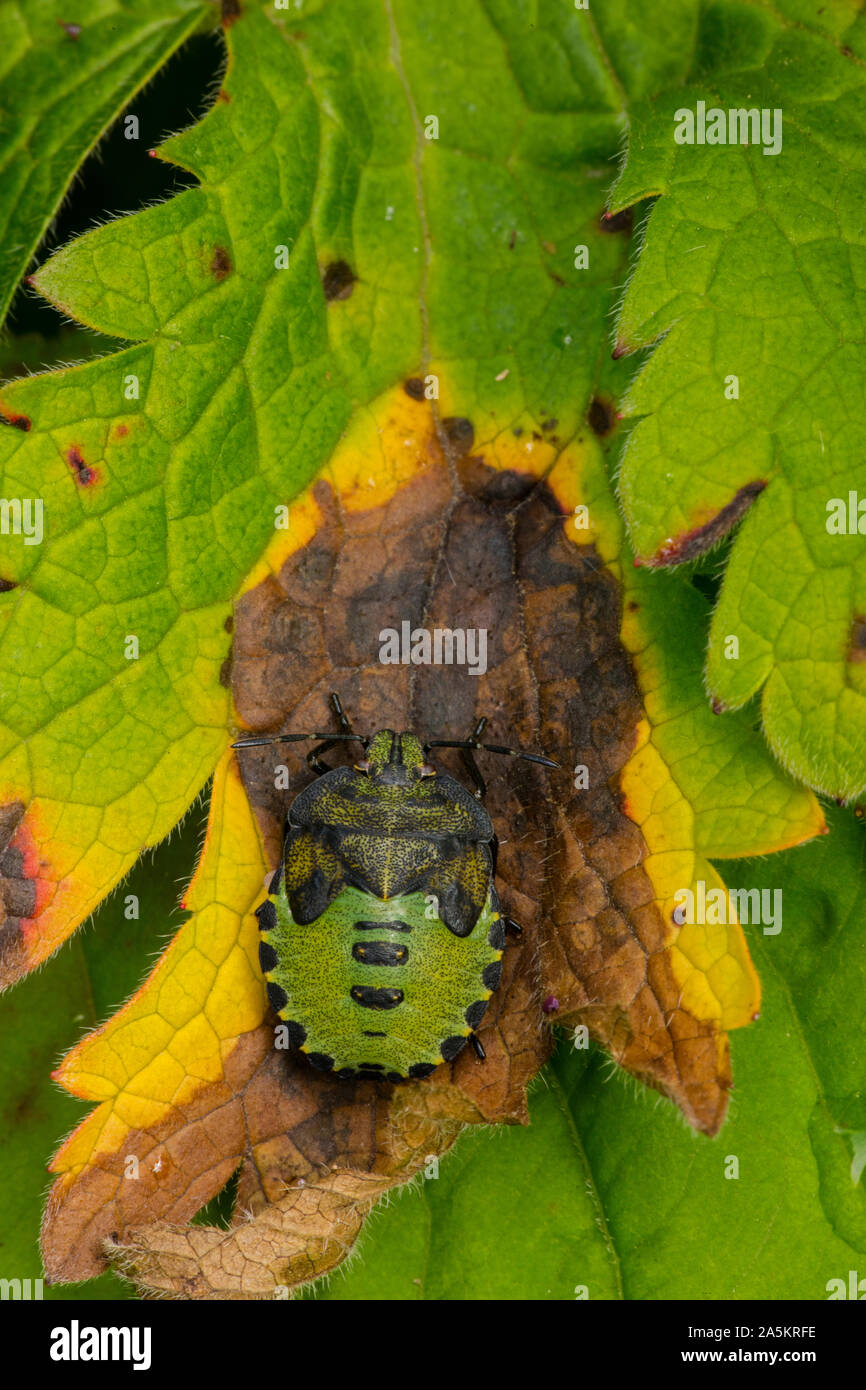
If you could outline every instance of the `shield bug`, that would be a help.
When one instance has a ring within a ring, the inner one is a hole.
[[[290,1044],[304,1052],[312,1065],[344,1079],[360,1076],[395,1079],[428,1077],[441,1062],[454,1060],[470,1038],[480,1059],[485,1056],[476,1032],[500,977],[506,927],[521,929],[502,916],[494,882],[496,841],[492,820],[481,802],[486,789],[473,755],[480,749],[556,768],[550,758],[480,741],[487,719],[481,718],[467,739],[422,741],[413,733],[382,730],[367,738],[354,732],[335,693],[330,700],[340,728],[332,733],[294,733],[238,740],[234,748],[318,739],[306,762],[319,776],[296,797],[288,811],[281,862],[270,882],[268,896],[256,911],[261,932],[260,961],[271,1005],[287,1025]],[[458,748],[474,791],[427,762],[432,748]],[[321,756],[342,741],[360,743],[364,756],[352,766],[327,767]]]

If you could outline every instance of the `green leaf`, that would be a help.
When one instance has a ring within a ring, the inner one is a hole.
[[[0,600],[0,803],[30,808],[18,837],[41,847],[39,935],[7,952],[7,981],[49,954],[146,847],[164,837],[209,776],[227,739],[229,704],[224,684],[231,601],[274,536],[275,507],[293,499],[330,458],[349,421],[411,374],[433,372],[441,381],[441,415],[470,413],[488,430],[492,459],[507,441],[529,464],[535,426],[553,417],[591,459],[593,497],[606,490],[598,445],[579,434],[598,373],[598,337],[575,326],[603,322],[626,253],[622,240],[599,230],[606,162],[619,137],[620,99],[585,15],[547,3],[541,26],[528,26],[507,4],[455,6],[452,31],[432,0],[384,11],[376,0],[357,5],[327,4],[276,16],[271,6],[249,4],[227,30],[230,62],[223,91],[201,124],[167,142],[159,153],[196,174],[201,186],[89,232],[61,249],[34,276],[36,287],[70,316],[133,345],[71,370],[19,381],[4,389],[0,411],[15,428],[0,431],[3,496],[44,501],[45,540],[33,545],[24,534],[5,537]],[[592,248],[592,270],[578,275],[572,266],[575,227]],[[455,51],[472,53],[477,82],[469,89]],[[628,370],[610,363],[601,376],[623,383]],[[439,121],[439,140],[424,138],[428,112]],[[546,441],[533,456],[552,457],[559,446]],[[555,86],[544,55],[555,55]]]
[[[0,322],[4,318],[13,294],[82,160],[121,109],[193,30],[208,11],[202,0],[79,0],[71,9],[66,0],[5,0],[0,9],[0,81],[2,88],[0,127]]]
[[[66,945],[48,971],[36,972],[5,998],[0,1019],[0,1222],[3,1277],[35,1280],[44,1277],[39,1254],[39,1233],[46,1182],[46,1166],[60,1136],[76,1125],[89,1108],[62,1091],[49,1077],[60,1055],[89,1030],[99,1025],[139,985],[151,962],[154,945],[177,921],[178,878],[187,872],[202,831],[202,815],[195,811],[157,854],[143,859],[123,885],[96,913],[91,928]],[[134,1296],[130,1288],[111,1273],[83,1284],[43,1288],[45,1299],[120,1299]]]
[[[866,494],[862,403],[866,381],[863,329],[866,234],[862,213],[866,176],[866,76],[855,54],[866,46],[865,21],[842,6],[815,10],[791,0],[772,9],[757,1],[725,0],[696,6],[696,35],[686,81],[660,83],[631,107],[628,160],[611,198],[616,211],[659,193],[617,324],[618,353],[660,342],[629,392],[624,412],[635,420],[622,466],[620,488],[634,550],[646,565],[677,563],[703,553],[748,512],[735,541],[710,636],[706,681],[719,709],[740,706],[761,690],[765,734],[783,764],[818,790],[850,798],[866,787],[866,543],[849,517],[849,492]],[[725,113],[742,109],[768,112],[763,145],[676,143],[675,134],[699,102]],[[836,534],[832,517],[844,511],[843,534]]]
[[[866,1196],[859,1163],[865,1108],[860,1047],[866,968],[859,895],[866,853],[863,828],[848,814],[832,812],[832,836],[767,859],[725,864],[732,885],[782,893],[781,932],[766,936],[758,925],[749,929],[750,945],[765,984],[761,1022],[732,1038],[737,1083],[730,1118],[714,1142],[688,1132],[667,1103],[636,1103],[633,1084],[598,1053],[582,1054],[564,1040],[530,1104],[531,1127],[468,1134],[442,1164],[439,1178],[405,1193],[371,1220],[358,1260],[315,1290],[318,1298],[573,1298],[575,1285],[586,1284],[590,1299],[825,1299],[828,1284],[866,1256]]]

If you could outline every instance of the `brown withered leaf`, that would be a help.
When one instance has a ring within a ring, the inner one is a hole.
[[[414,462],[373,505],[363,506],[344,478],[318,481],[291,509],[296,523],[236,604],[230,681],[239,720],[255,733],[331,728],[327,696],[336,688],[357,729],[413,728],[426,738],[460,737],[485,713],[489,741],[549,753],[561,766],[554,772],[514,759],[481,755],[499,842],[498,880],[504,911],[522,924],[523,936],[506,947],[503,976],[480,1031],[488,1059],[482,1063],[468,1050],[429,1080],[411,1083],[339,1082],[275,1047],[273,1014],[227,1047],[220,1079],[202,1086],[147,1127],[132,1127],[58,1181],[49,1202],[43,1241],[47,1271],[55,1279],[82,1279],[99,1271],[106,1250],[143,1288],[181,1297],[262,1297],[322,1272],[352,1241],[371,1193],[407,1179],[470,1123],[527,1122],[525,1088],[551,1051],[551,1023],[580,1024],[624,1066],[674,1100],[694,1126],[713,1134],[724,1116],[730,1076],[726,1036],[715,1021],[689,1011],[667,950],[673,934],[646,869],[647,845],[624,800],[621,777],[635,750],[644,713],[630,656],[621,641],[622,601],[619,582],[591,544],[576,545],[566,531],[572,510],[547,477],[490,465],[473,448],[470,422],[436,422],[429,405],[404,396],[382,432],[405,434],[410,411]],[[240,773],[271,867],[277,865],[286,806],[311,779],[303,745],[283,744],[241,752]],[[486,667],[381,663],[382,634],[403,626],[486,631]],[[182,1227],[241,1166],[236,1220],[230,1234]],[[140,1181],[124,1182],[124,1155],[138,1155]],[[441,751],[441,763],[463,777],[457,753]],[[573,769],[587,768],[588,788],[576,789]]]

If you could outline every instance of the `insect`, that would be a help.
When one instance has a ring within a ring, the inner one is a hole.
[[[355,733],[335,693],[330,700],[340,728],[334,733],[294,733],[238,740],[234,748],[319,739],[306,761],[319,776],[293,800],[287,816],[281,862],[270,882],[267,899],[256,909],[261,934],[260,962],[272,1008],[287,1024],[289,1041],[315,1067],[346,1080],[356,1076],[394,1080],[427,1077],[444,1061],[454,1060],[470,1038],[480,1059],[485,1053],[476,1033],[501,973],[506,927],[521,929],[502,915],[494,883],[497,843],[491,818],[481,802],[486,789],[473,755],[478,748],[557,768],[548,757],[480,742],[487,720],[480,718],[468,739],[421,742],[415,734],[384,729],[367,738]],[[431,748],[456,748],[474,784],[474,792],[426,761]],[[327,767],[321,756],[339,743],[355,740],[363,747],[363,757],[353,766]]]

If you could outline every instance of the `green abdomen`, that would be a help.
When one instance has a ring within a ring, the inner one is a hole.
[[[262,932],[261,960],[272,1005],[289,1024],[290,1041],[307,1054],[314,1065],[348,1076],[360,1071],[393,1079],[428,1075],[440,1062],[454,1058],[481,1021],[486,1003],[498,983],[504,932],[493,887],[470,935],[460,939],[435,914],[435,900],[417,892],[384,901],[355,888],[345,888],[318,919],[304,926],[293,920],[283,882],[278,893],[258,910]]]

